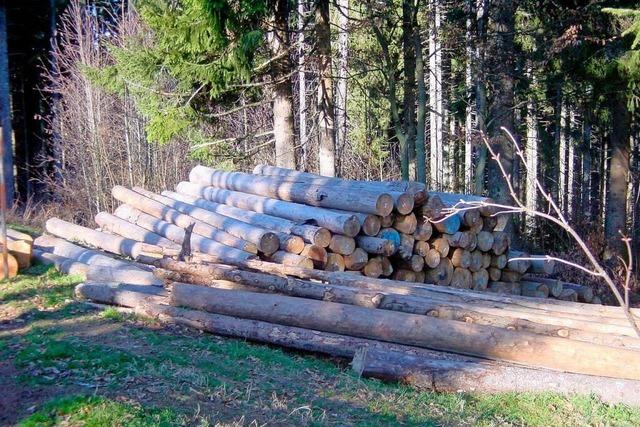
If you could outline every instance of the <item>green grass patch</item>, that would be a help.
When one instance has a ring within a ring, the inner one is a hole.
[[[170,409],[158,409],[118,402],[102,397],[72,396],[56,399],[48,403],[41,409],[19,423],[20,427],[40,427],[62,425],[105,426],[169,426],[182,424],[180,416]]]

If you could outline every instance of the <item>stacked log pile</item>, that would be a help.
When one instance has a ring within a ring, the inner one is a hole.
[[[34,256],[66,273],[81,275],[86,281],[75,289],[78,296],[96,303],[115,305],[148,316],[220,334],[353,359],[352,368],[364,375],[413,383],[420,387],[438,390],[499,391],[546,390],[593,393],[612,401],[640,402],[640,340],[619,308],[580,302],[594,299],[583,287],[540,276],[552,274],[555,266],[544,258],[527,261],[510,260],[527,256],[509,247],[509,237],[500,230],[500,218],[488,205],[480,209],[463,209],[477,197],[432,193],[414,183],[369,183],[340,180],[267,167],[258,168],[259,174],[229,173],[196,166],[187,182],[180,183],[176,190],[156,194],[141,188],[114,187],[112,194],[121,204],[114,213],[100,212],[96,217],[97,231],[53,218],[46,223],[47,235],[36,238]],[[446,207],[463,207],[448,216]],[[558,381],[548,384],[549,369]]]

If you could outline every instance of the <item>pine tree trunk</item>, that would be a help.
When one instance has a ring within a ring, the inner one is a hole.
[[[408,179],[416,180],[416,154],[415,150],[416,142],[416,60],[414,37],[414,8],[412,0],[402,0],[402,30],[403,64],[404,75],[403,86],[403,110],[402,131],[406,139],[406,149],[404,154],[408,168]]]
[[[442,74],[440,68],[441,67],[440,56],[441,45],[439,40],[440,24],[440,6],[437,0],[430,1],[429,49],[429,95],[430,117],[430,172],[431,188],[435,190],[442,187],[443,158],[442,141],[441,92],[442,83],[439,79]]]
[[[417,110],[416,133],[416,141],[415,145],[416,155],[416,180],[421,183],[426,183],[426,165],[425,126],[427,97],[425,79],[425,73],[424,60],[422,46],[422,42],[419,31],[414,31],[414,41],[416,53],[416,69],[417,91]]]
[[[493,64],[493,97],[490,107],[491,125],[489,131],[491,142],[495,151],[500,154],[500,160],[505,170],[509,173],[513,170],[513,148],[512,143],[505,135],[501,128],[503,127],[510,131],[514,132],[514,76],[514,19],[515,5],[513,0],[496,0],[493,19],[493,39],[490,56]],[[511,203],[508,185],[495,161],[491,161],[488,166],[488,175],[489,195],[499,203]]]
[[[464,156],[464,193],[472,193],[473,167],[472,157],[473,151],[473,139],[474,125],[473,121],[475,105],[474,93],[474,65],[475,58],[473,33],[476,10],[475,5],[475,0],[467,0],[467,11],[465,38],[465,54],[466,58],[465,73],[466,104],[465,115],[465,133]]]
[[[335,109],[336,127],[336,156],[338,160],[338,170],[342,170],[342,155],[346,144],[347,128],[347,89],[348,67],[349,39],[349,0],[338,0],[337,4],[338,8],[338,80],[336,86],[336,105]]]
[[[288,2],[284,0],[277,0],[272,30],[268,35],[268,41],[270,46],[271,54],[279,59],[273,61],[271,71],[273,80],[277,82],[274,86],[273,92],[273,120],[275,143],[275,164],[282,167],[295,168],[295,140],[293,98],[291,78],[292,69],[290,57],[286,52],[289,45],[289,30],[288,26],[289,10]]]
[[[475,60],[477,69],[476,76],[476,112],[477,130],[482,136],[486,135],[487,130],[486,126],[487,122],[487,106],[485,62],[486,38],[486,31],[488,14],[489,0],[477,0],[476,23],[477,27],[476,32],[476,47],[475,52],[476,56]],[[486,146],[481,142],[478,152],[478,158],[476,164],[476,169],[474,175],[474,190],[475,194],[483,194],[485,186],[485,173],[488,155]]]
[[[318,73],[319,77],[318,88],[318,123],[319,145],[319,171],[322,176],[335,176],[335,153],[334,120],[333,84],[332,73],[331,42],[329,0],[320,0],[317,4],[315,13],[316,21],[316,37],[318,61]]]
[[[537,207],[538,194],[536,184],[538,165],[538,121],[535,100],[531,94],[527,102],[527,111],[526,124],[527,128],[526,139],[526,151],[527,171],[525,191],[526,193],[526,202],[527,208],[535,210]],[[535,216],[529,215],[526,220],[527,232],[532,234],[536,228]],[[530,63],[527,72],[530,76],[531,80],[531,85],[535,87],[536,81]]]
[[[608,247],[621,255],[623,254],[623,246],[620,233],[626,233],[626,206],[629,171],[629,161],[630,147],[629,136],[630,118],[625,93],[620,92],[613,95],[611,101],[612,131],[610,140],[611,146],[610,162],[608,176],[608,185],[605,220],[605,236],[608,242]]]
[[[308,146],[307,123],[306,76],[305,66],[306,62],[305,36],[304,32],[305,26],[306,0],[297,0],[297,22],[298,36],[297,40],[298,44],[298,108],[299,128],[300,152],[301,156],[300,161],[300,170],[307,170]]]

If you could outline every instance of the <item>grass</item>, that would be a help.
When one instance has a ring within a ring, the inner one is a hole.
[[[99,311],[73,299],[73,289],[79,278],[59,275],[49,268],[36,266],[17,278],[0,284],[0,360],[6,361],[0,368],[0,400],[0,425],[13,424],[28,426],[81,425],[96,426],[217,425],[273,424],[282,425],[531,425],[535,426],[578,425],[640,425],[640,410],[621,405],[607,405],[590,396],[564,397],[552,394],[515,394],[484,395],[421,392],[406,386],[359,378],[337,361],[232,339],[218,337],[179,327],[167,327],[148,319],[125,315],[114,309]]]

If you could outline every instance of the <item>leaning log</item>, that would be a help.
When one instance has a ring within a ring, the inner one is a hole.
[[[311,225],[301,225],[287,219],[255,212],[248,210],[213,202],[205,199],[175,192],[169,191],[163,191],[161,194],[172,199],[233,218],[255,226],[260,226],[275,231],[283,233],[292,234],[303,238],[306,242],[323,247],[327,247],[330,241],[331,235],[328,229]]]
[[[295,203],[239,192],[220,189],[187,182],[181,182],[176,186],[177,192],[203,198],[210,201],[287,219],[302,224],[311,224],[326,228],[333,232],[353,237],[360,231],[360,224],[355,215],[343,214],[327,209]]]
[[[447,351],[490,359],[507,361],[556,370],[585,374],[639,380],[640,376],[640,352],[621,348],[611,352],[611,347],[524,332],[438,319],[425,316],[365,308],[330,302],[323,302],[286,296],[214,289],[179,283],[174,283],[170,298],[172,305],[188,307],[216,313],[329,332]]]
[[[116,216],[159,234],[181,245],[185,237],[185,230],[171,223],[162,220],[142,212],[128,205],[121,205],[114,213]],[[233,263],[253,258],[255,254],[250,252],[237,249],[223,244],[195,233],[191,235],[190,241],[191,249],[214,257],[220,262],[228,262]]]
[[[171,251],[170,253],[177,255],[181,249],[180,245],[158,234],[131,223],[107,212],[99,212],[95,217],[95,222],[99,225],[101,229],[123,237],[127,237],[138,241],[159,246]]]
[[[34,240],[34,247],[45,252],[49,252],[62,257],[69,258],[84,264],[102,266],[123,269],[134,269],[139,270],[139,268],[130,262],[113,258],[105,253],[79,246],[60,238],[48,235],[41,235]]]
[[[576,394],[595,395],[607,402],[640,405],[640,385],[639,381],[597,377],[564,372],[553,372],[510,365],[473,361],[450,360],[364,347],[358,350],[351,363],[352,368],[358,375],[409,384],[421,390],[440,392],[505,393],[510,392],[553,392],[568,396]]]
[[[130,239],[105,233],[55,218],[50,218],[45,225],[46,231],[58,237],[89,246],[104,250],[111,253],[129,257],[136,260],[149,259],[154,257],[163,253],[163,248],[153,245],[143,243]]]
[[[205,167],[200,165],[193,168],[189,175],[189,180],[194,183],[227,190],[238,191],[246,193],[314,206],[373,214],[383,216],[387,215],[393,210],[394,202],[391,195],[375,191],[361,190],[352,192],[346,191],[340,187],[329,185],[319,185],[309,184],[303,181],[287,180],[286,178],[256,175],[239,172],[228,172]]]

